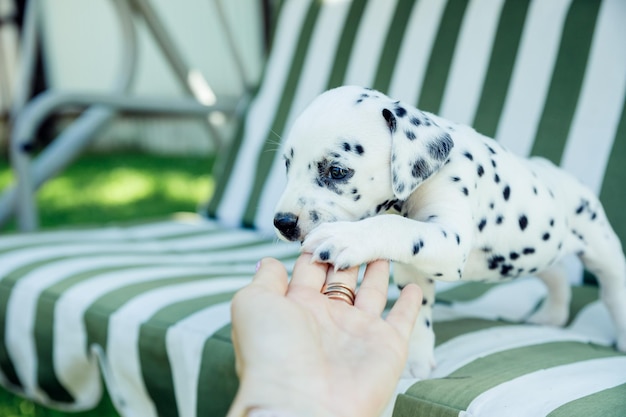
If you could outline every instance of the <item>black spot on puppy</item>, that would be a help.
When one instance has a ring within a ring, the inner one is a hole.
[[[413,255],[417,255],[421,249],[422,248],[424,247],[424,243],[423,240],[418,240],[420,241],[415,242],[413,246],[412,251]]]
[[[519,225],[521,230],[523,231],[527,228],[528,224],[528,220],[526,216],[524,215],[523,215],[519,217]]]
[[[494,255],[488,259],[488,267],[490,270],[494,270],[499,268],[501,263],[505,261],[505,258],[501,255]]]
[[[430,165],[425,159],[420,158],[414,162],[411,173],[414,178],[428,178],[432,173],[432,169]]]
[[[406,109],[400,106],[397,106],[394,110],[396,116],[401,118],[404,117],[407,113]]]
[[[320,260],[325,261],[329,259],[330,257],[330,253],[327,249],[326,251],[323,251],[319,254]]]
[[[482,232],[487,223],[487,220],[483,218],[479,223],[478,226],[479,231],[481,231]]]
[[[508,201],[510,197],[511,191],[510,187],[507,184],[503,190],[503,197],[505,201]]]
[[[463,153],[464,156],[471,161],[473,161],[473,159],[474,159],[472,154],[471,153],[466,151],[466,152]]]
[[[415,116],[411,116],[409,120],[411,124],[415,126],[419,126],[421,125],[421,121],[416,117]]]
[[[362,155],[364,153],[364,149],[362,145],[358,144],[356,144],[355,147],[355,151],[358,155]]]
[[[454,146],[454,142],[449,134],[446,133],[441,135],[428,144],[427,146],[430,156],[434,159],[438,161],[443,161],[447,159],[451,150]]]
[[[382,114],[387,123],[388,128],[389,128],[392,134],[396,131],[396,119],[395,117],[390,110],[386,109],[382,109]]]
[[[510,271],[514,269],[514,267],[513,266],[508,264],[503,264],[500,270],[500,274],[504,276],[508,275]]]
[[[350,144],[346,142],[345,143],[344,141],[343,146],[344,151],[348,152],[352,149]]]
[[[414,132],[409,130],[405,130],[405,135],[407,138],[408,139],[412,141],[416,139],[416,136]]]
[[[478,165],[477,169],[477,173],[479,177],[481,177],[483,176],[485,172],[483,167],[482,165]]]

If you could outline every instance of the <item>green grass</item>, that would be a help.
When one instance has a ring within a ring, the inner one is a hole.
[[[41,228],[55,228],[64,226],[91,225],[165,217],[175,212],[196,210],[198,204],[207,200],[213,189],[213,181],[210,175],[214,157],[175,157],[134,154],[108,154],[104,155],[87,155],[78,160],[57,177],[43,186],[37,197]],[[109,398],[105,396],[97,408],[87,412],[67,413],[49,409],[12,394],[0,387],[0,417],[119,417]],[[8,162],[0,158],[0,192],[11,183],[13,177]],[[14,230],[14,221],[0,231]]]
[[[89,155],[81,158],[69,167],[60,175],[43,186],[37,196],[40,224],[43,229],[69,225],[101,224],[107,222],[160,217],[179,211],[196,211],[197,205],[205,201],[210,195],[213,189],[213,183],[210,174],[213,163],[213,157],[182,157],[150,156],[138,154],[112,154],[108,155]],[[6,160],[0,160],[0,190],[4,189],[12,180],[12,173]]]

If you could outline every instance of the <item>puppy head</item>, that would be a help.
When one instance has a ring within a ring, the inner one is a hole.
[[[276,207],[274,222],[278,237],[292,241],[303,240],[310,230],[324,222],[358,220],[378,214],[407,199],[421,183],[437,171],[447,159],[453,145],[451,137],[419,110],[402,104],[376,91],[360,87],[346,86],[327,91],[314,100],[296,120],[284,144],[284,157],[287,174],[287,185]]]

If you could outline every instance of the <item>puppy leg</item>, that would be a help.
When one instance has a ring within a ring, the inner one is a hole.
[[[423,292],[423,302],[410,339],[408,360],[404,371],[403,378],[417,378],[424,379],[428,377],[435,366],[434,350],[435,336],[433,329],[432,314],[432,307],[434,303],[435,295],[435,286],[434,282],[421,276],[411,265],[394,263],[394,281],[400,286],[404,285],[411,282],[417,283],[421,288]]]
[[[556,264],[536,275],[544,282],[548,290],[548,294],[539,309],[526,320],[530,323],[555,326],[563,326],[567,321],[569,314],[569,306],[571,298],[571,287],[568,281],[565,269],[562,264]]]
[[[593,202],[588,206],[593,208],[591,220],[585,221],[583,214],[577,217],[577,223],[573,224],[577,231],[577,238],[586,243],[583,251],[579,251],[579,255],[586,268],[596,276],[600,285],[600,296],[607,308],[613,320],[617,335],[617,348],[621,351],[626,352],[626,260],[623,253],[620,240],[610,226],[602,208],[598,202]]]

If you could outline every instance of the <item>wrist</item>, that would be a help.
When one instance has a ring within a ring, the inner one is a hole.
[[[243,376],[237,394],[227,417],[342,417],[327,409],[321,398],[317,398],[316,389],[311,389],[312,381],[306,381],[303,385],[290,380],[268,380],[267,378],[259,379]]]

